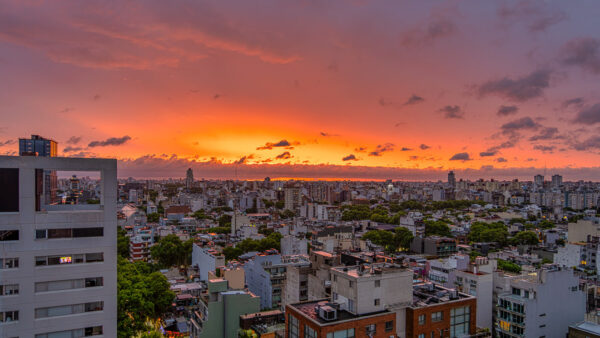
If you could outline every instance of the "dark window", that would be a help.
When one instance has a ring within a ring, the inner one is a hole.
[[[92,228],[74,228],[73,231],[73,237],[102,237],[103,235],[103,228],[101,227],[96,227]]]
[[[36,239],[43,239],[47,238],[46,230],[44,229],[40,229],[42,230],[36,230]]]
[[[104,302],[101,301],[97,302],[85,303],[85,312],[88,312],[99,311],[103,310],[103,303]]]
[[[72,236],[72,232],[70,228],[65,228],[67,229],[48,229],[48,239],[65,238],[71,238]]]
[[[19,231],[17,230],[3,230],[1,231],[0,232],[0,241],[15,241],[19,240]]]
[[[387,321],[385,324],[385,331],[388,332],[392,331],[394,326],[394,322],[392,321]]]
[[[103,260],[103,253],[90,253],[86,254],[86,261],[87,263],[92,262],[102,262]]]
[[[101,277],[98,277],[94,278],[86,278],[85,281],[85,287],[96,287],[103,286],[103,278]]]
[[[3,187],[0,190],[0,212],[19,212],[19,169],[13,168],[0,168],[0,187]]]
[[[102,326],[96,326],[94,327],[89,327],[85,328],[85,332],[84,333],[86,337],[89,336],[103,335],[101,334],[103,333]]]
[[[37,257],[36,258],[36,266],[40,266],[47,265],[47,257],[45,256],[39,256]]]

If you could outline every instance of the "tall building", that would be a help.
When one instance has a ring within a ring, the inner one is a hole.
[[[562,181],[563,179],[561,175],[556,174],[552,176],[552,186],[555,187],[560,187],[562,185]]]
[[[116,160],[44,157],[18,157],[0,156],[0,251],[0,323],[0,337],[78,337],[100,335],[107,337],[117,337],[116,239],[117,235],[116,204],[117,193]],[[44,188],[39,178],[44,170],[91,171],[100,173],[101,198],[99,204],[74,204],[52,205],[43,204]]]
[[[19,138],[19,156],[28,153],[37,153],[37,156],[48,157],[57,157],[57,143],[53,140],[44,138],[38,135],[31,135],[31,139]]]
[[[448,183],[452,188],[456,187],[456,180],[455,175],[453,171],[450,171],[448,174]]]
[[[286,187],[284,190],[284,208],[288,210],[290,210],[296,212],[297,210],[300,206],[302,202],[302,198],[301,189],[297,187]]]
[[[544,181],[544,176],[539,174],[534,176],[534,184],[538,187],[543,187]]]
[[[185,180],[186,188],[188,189],[192,188],[194,182],[193,171],[191,168],[188,168],[186,172],[186,182]]]

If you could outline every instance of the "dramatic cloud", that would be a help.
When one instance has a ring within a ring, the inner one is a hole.
[[[253,159],[254,157],[254,155],[252,154],[249,155],[241,157],[239,160],[234,161],[234,164],[238,165],[245,164],[246,164],[249,159]]]
[[[82,137],[73,136],[69,138],[66,142],[68,144],[77,144],[81,141]]]
[[[596,74],[600,74],[600,40],[592,38],[579,38],[567,42],[562,51],[563,55],[563,59],[562,60],[564,64],[578,66],[585,70]]]
[[[258,150],[269,150],[278,147],[289,147],[301,144],[298,142],[289,142],[285,139],[275,143],[269,142],[268,142],[263,146],[255,148]]]
[[[424,98],[413,94],[406,102],[404,105],[412,105],[423,102],[424,100]]]
[[[357,152],[366,152],[367,150],[367,148],[365,147],[360,147],[353,149]]]
[[[488,157],[495,156],[498,152],[497,150],[494,150],[490,151],[480,152],[480,157]]]
[[[600,123],[600,103],[597,103],[592,106],[582,110],[578,113],[573,121],[575,123],[591,125],[593,124]]]
[[[280,154],[275,157],[277,159],[290,159],[292,156],[289,151],[286,151]]]
[[[126,135],[127,136],[119,137],[121,138],[112,137],[103,141],[93,141],[88,144],[88,147],[98,147],[111,146],[115,146],[122,145],[131,140],[131,137]]]
[[[425,144],[422,144],[418,147],[422,150],[426,150],[430,148],[431,148],[431,147]]]
[[[600,136],[593,136],[581,142],[577,142],[573,144],[573,148],[576,150],[580,151],[599,150],[600,150]]]
[[[465,114],[463,110],[458,106],[456,105],[452,106],[448,105],[444,107],[437,110],[444,113],[444,117],[448,119],[463,119]]]
[[[419,46],[428,45],[441,38],[449,36],[456,31],[456,25],[449,18],[441,16],[431,18],[428,22],[421,24],[417,27],[410,30],[403,34],[402,43],[405,46]]]
[[[538,150],[545,153],[552,153],[556,147],[554,146],[536,145],[532,148],[535,150]]]
[[[544,31],[548,28],[561,22],[567,18],[565,12],[561,10],[552,7],[552,4],[542,1],[521,0],[517,2],[511,1],[498,9],[498,14],[501,19],[508,21],[509,24],[516,22],[528,23],[528,27],[531,32],[537,32]]]
[[[529,117],[524,117],[519,119],[506,123],[501,126],[501,129],[504,134],[515,132],[522,130],[537,130],[540,126],[539,124]]]
[[[16,143],[16,141],[11,139],[10,140],[4,141],[5,142],[0,141],[0,147],[2,146],[6,146],[11,145]]]
[[[471,160],[471,159],[468,153],[464,152],[460,153],[458,153],[452,156],[449,160],[452,161],[467,161]]]
[[[516,114],[518,111],[518,107],[513,105],[514,106],[507,106],[504,105],[500,106],[497,112],[497,115],[500,116],[507,116]]]
[[[80,147],[76,147],[68,146],[63,149],[63,152],[67,153],[72,152],[82,151],[85,148]]]
[[[376,149],[368,154],[370,155],[368,156],[380,156],[385,152],[389,152],[394,150],[395,145],[391,143],[386,143],[382,145],[377,145]]]
[[[557,128],[551,127],[546,127],[542,129],[538,135],[535,135],[529,138],[529,141],[548,140],[556,139],[559,138],[559,131]]]
[[[574,106],[578,108],[581,108],[585,102],[585,99],[581,97],[577,97],[572,99],[566,100],[562,103],[562,106],[563,108],[567,108],[571,106]]]
[[[552,72],[549,70],[537,70],[525,76],[516,79],[512,79],[507,77],[501,79],[489,81],[479,86],[478,90],[480,96],[485,96],[490,94],[494,94],[507,99],[519,102],[523,102],[543,95],[543,91],[550,86],[550,80]]]
[[[336,137],[341,135],[328,133],[326,132],[320,132],[320,135],[324,137]]]
[[[505,158],[501,157],[500,157],[496,159],[497,162],[502,163],[508,162]]]
[[[401,151],[411,151],[412,149],[407,147],[403,147],[402,146]]]
[[[351,154],[342,158],[343,161],[353,161],[358,160],[354,154]]]

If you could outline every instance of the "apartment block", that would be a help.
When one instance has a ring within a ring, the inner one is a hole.
[[[117,187],[116,160],[24,156],[16,157],[0,156],[0,281],[3,291],[0,295],[0,337],[29,337],[42,338],[58,336],[80,337],[102,335],[106,337],[116,337],[117,312],[116,267],[116,234],[117,230],[116,209]],[[46,175],[55,175],[58,180],[65,179],[65,173],[84,172],[91,177],[96,177],[100,194],[98,203],[78,203],[84,199],[70,198],[74,192],[65,191],[57,198],[48,198]]]

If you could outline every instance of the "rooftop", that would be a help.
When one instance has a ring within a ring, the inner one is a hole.
[[[356,266],[344,267],[346,266],[338,267],[334,267],[330,269],[332,270],[355,278],[362,277],[368,277],[376,275],[406,271],[409,271],[403,266],[398,264],[390,263],[373,263],[369,264],[361,264]]]
[[[459,292],[454,289],[450,289],[430,282],[421,282],[413,285],[413,300],[412,307],[423,307],[445,303],[459,300],[470,299],[468,298],[475,299],[475,297]]]
[[[306,316],[310,318],[320,324],[326,325],[342,321],[375,315],[384,314],[388,314],[392,312],[385,310],[361,315],[356,315],[349,312],[345,310],[339,309],[337,311],[337,319],[333,320],[325,320],[320,317],[318,313],[318,306],[327,306],[336,307],[336,305],[331,303],[326,299],[321,299],[323,300],[318,300],[299,303],[288,305],[291,307],[302,313]]]

